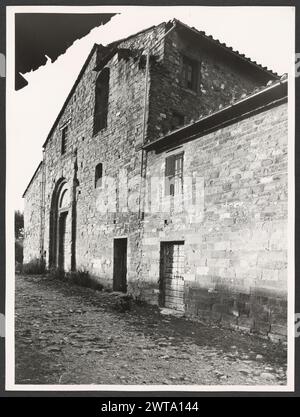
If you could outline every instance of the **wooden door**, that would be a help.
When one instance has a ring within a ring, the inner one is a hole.
[[[113,284],[113,290],[122,292],[127,293],[127,238],[118,238],[114,240],[114,249]]]

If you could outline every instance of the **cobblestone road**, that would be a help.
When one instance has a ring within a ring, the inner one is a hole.
[[[286,352],[284,347],[247,335],[242,335],[237,332],[210,327],[181,318],[163,315],[154,307],[142,305],[134,305],[130,311],[122,312],[115,310],[115,296],[106,292],[97,292],[45,277],[16,276],[16,384],[149,384],[212,385],[269,385],[286,384]]]

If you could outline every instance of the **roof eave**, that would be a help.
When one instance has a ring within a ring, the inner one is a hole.
[[[41,161],[36,169],[27,186],[22,196],[22,198],[25,198],[25,196],[33,181],[38,172],[41,167],[43,163],[43,161]]]
[[[243,54],[239,52],[234,50],[232,47],[228,46],[224,43],[220,42],[218,39],[214,39],[212,36],[208,35],[204,32],[202,32],[193,27],[191,27],[180,21],[181,20],[174,19],[177,24],[177,26],[182,28],[193,33],[197,36],[207,41],[213,43],[217,47],[221,48],[229,54],[230,54],[249,65],[266,74],[275,80],[280,79],[280,75],[254,61],[247,57]]]
[[[85,70],[91,58],[96,50],[98,46],[95,42],[84,64],[69,93],[57,117],[43,145],[43,148],[45,148],[60,120],[67,105],[68,105],[69,101],[73,94],[77,86],[80,81]]]
[[[176,146],[177,145],[194,139],[224,126],[223,125],[233,123],[239,119],[243,118],[256,111],[262,111],[267,106],[277,105],[281,102],[287,101],[287,80],[279,81],[264,89],[251,95],[237,101],[232,104],[206,116],[192,123],[144,145],[143,149],[147,151],[155,150],[157,151]]]

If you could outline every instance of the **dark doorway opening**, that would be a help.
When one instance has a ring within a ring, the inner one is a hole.
[[[71,214],[71,201],[69,188],[66,180],[62,178],[57,183],[53,192],[51,204],[50,217],[49,242],[49,264],[50,268],[57,268],[65,271],[70,264],[70,244],[71,228],[69,219]]]
[[[67,212],[64,212],[60,214],[59,219],[59,230],[58,237],[59,235],[58,250],[58,266],[60,270],[65,270],[65,262],[66,242],[66,228]]]
[[[184,241],[174,241],[172,242],[161,242],[160,259],[160,305],[164,307],[171,308],[182,311],[185,309],[184,300]]]
[[[127,293],[127,238],[115,238],[114,241],[114,249],[113,280],[113,290],[122,292]]]

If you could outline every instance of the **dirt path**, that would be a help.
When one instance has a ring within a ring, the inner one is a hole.
[[[242,335],[236,332],[209,327],[185,319],[162,315],[156,307],[134,305],[130,311],[125,312],[115,311],[115,295],[74,286],[45,277],[16,276],[16,384],[131,384],[230,385],[261,385],[286,384],[285,370],[286,354],[284,347],[247,335]]]

